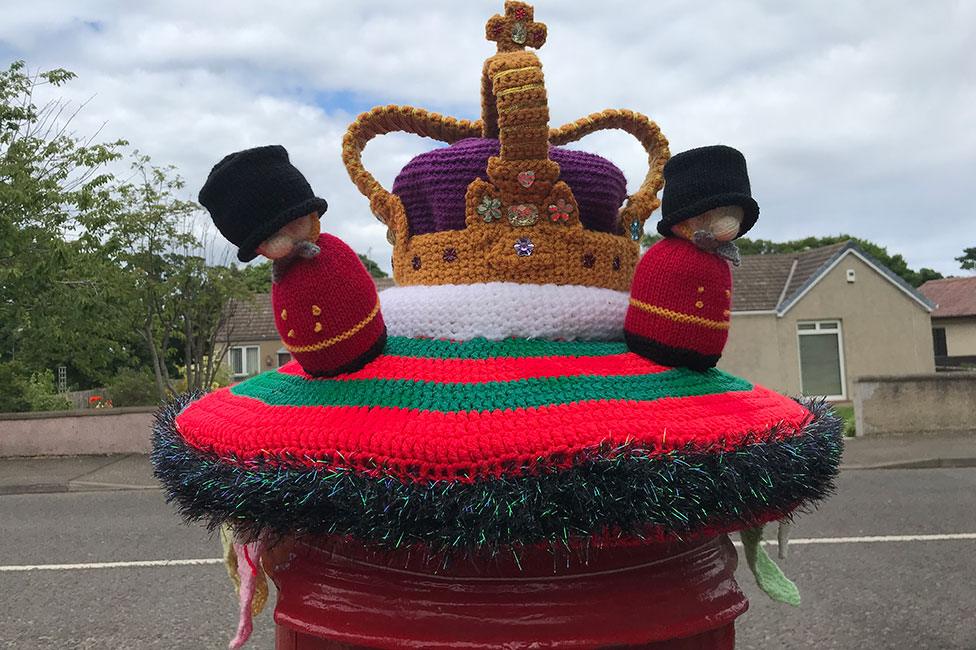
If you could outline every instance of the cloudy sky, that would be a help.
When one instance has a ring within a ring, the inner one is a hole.
[[[842,1],[781,2],[774,0],[692,3],[674,0],[574,2],[536,1],[536,18],[549,25],[549,39],[541,51],[554,126],[607,107],[631,108],[650,115],[670,139],[672,152],[714,143],[727,143],[745,152],[762,217],[750,236],[777,240],[843,232],[876,241],[905,256],[912,266],[959,273],[953,258],[976,243],[976,211],[964,188],[976,189],[976,2]],[[168,0],[164,2],[1,0],[0,62],[24,59],[32,69],[64,66],[80,76],[61,92],[76,103],[91,99],[75,124],[80,134],[102,129],[102,139],[124,138],[158,162],[177,165],[194,197],[214,162],[230,151],[271,143],[283,143],[318,193],[330,202],[324,227],[390,268],[385,233],[349,180],[340,160],[340,141],[349,122],[360,112],[381,104],[410,104],[465,118],[478,118],[481,63],[494,49],[483,37],[485,20],[502,8],[502,0],[428,0],[424,2],[303,0],[287,2]],[[434,143],[407,136],[389,136],[368,146],[365,163],[388,188],[405,162]],[[587,137],[581,147],[608,156],[625,171],[632,192],[644,174],[641,147],[622,134]]]

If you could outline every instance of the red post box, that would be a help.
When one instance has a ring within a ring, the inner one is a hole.
[[[656,650],[729,650],[734,647],[734,619],[747,609],[747,601],[732,576],[737,564],[736,550],[725,535],[699,541],[591,549],[585,561],[579,554],[557,555],[546,549],[529,549],[519,558],[497,558],[489,563],[465,562],[434,568],[407,553],[375,555],[354,544],[291,540],[272,549],[264,558],[264,565],[280,591],[276,608],[277,650],[332,650],[351,648],[391,649],[600,648],[652,648]]]

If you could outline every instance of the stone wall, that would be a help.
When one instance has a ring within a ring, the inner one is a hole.
[[[150,449],[151,424],[155,407],[133,407],[129,408],[97,409],[43,413],[30,413],[0,414],[0,457],[21,456],[101,454],[122,453],[148,453]]]
[[[895,376],[865,376],[857,379],[854,388],[854,401],[857,435],[936,433],[934,432],[976,432],[976,372]]]

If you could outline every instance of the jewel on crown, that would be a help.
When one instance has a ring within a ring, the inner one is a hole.
[[[636,264],[645,221],[660,203],[657,194],[663,183],[663,167],[669,157],[668,144],[656,124],[640,113],[624,110],[606,110],[550,130],[548,105],[541,64],[536,54],[524,48],[541,48],[547,37],[546,25],[535,21],[532,5],[508,0],[504,15],[495,15],[486,24],[486,37],[496,45],[496,53],[485,61],[482,77],[482,118],[476,121],[460,120],[411,107],[385,106],[363,113],[350,127],[343,141],[343,158],[354,184],[369,198],[372,211],[389,229],[395,279],[399,285],[433,285],[505,282],[586,286],[628,291]],[[390,193],[362,165],[361,154],[369,139],[395,130],[430,137],[453,145],[418,157],[404,169]],[[596,131],[617,128],[634,135],[647,152],[649,170],[638,191],[627,197],[622,174],[608,161],[593,155],[558,148]]]

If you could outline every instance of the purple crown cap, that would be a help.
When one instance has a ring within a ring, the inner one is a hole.
[[[406,210],[411,236],[465,228],[465,196],[468,185],[476,178],[488,180],[486,169],[489,157],[499,155],[499,140],[483,138],[467,138],[450,145],[421,154],[412,159],[396,177],[392,190],[401,200]],[[617,214],[627,196],[625,178],[620,169],[607,159],[585,152],[551,146],[549,158],[560,165],[560,179],[569,185],[577,201],[581,221],[585,229],[621,235],[622,229]]]

